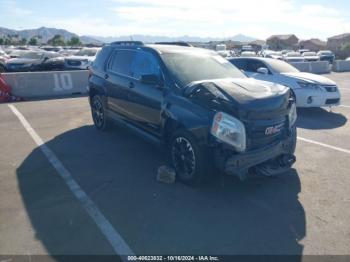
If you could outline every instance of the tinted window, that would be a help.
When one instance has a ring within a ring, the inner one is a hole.
[[[267,68],[267,66],[262,62],[258,60],[247,60],[247,70],[245,71],[250,72],[257,72],[258,69],[262,67],[265,68]]]
[[[93,68],[103,69],[107,59],[110,53],[111,49],[110,47],[105,47],[99,52],[98,52],[97,56],[93,63]]]
[[[109,70],[110,70],[116,73],[128,76],[132,76],[131,67],[131,66],[135,52],[130,50],[118,50],[114,52],[114,53],[109,64]]]
[[[300,72],[295,67],[283,61],[275,59],[272,59],[267,62],[273,70],[274,71],[278,73],[283,73]]]
[[[133,61],[131,65],[131,71],[134,78],[140,79],[142,75],[149,75],[151,74],[160,75],[160,72],[159,65],[156,59],[152,54],[144,52],[136,52]]]
[[[245,71],[247,71],[247,63],[246,59],[234,59],[230,60],[231,63],[239,69]]]

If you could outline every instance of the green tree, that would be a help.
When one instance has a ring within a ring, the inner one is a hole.
[[[27,39],[26,38],[22,38],[19,42],[20,45],[26,45],[27,43]]]
[[[341,50],[344,51],[350,51],[350,42],[348,43],[347,43],[341,47]]]
[[[0,38],[0,45],[4,45],[5,40],[2,38]]]
[[[33,37],[29,40],[28,44],[34,46],[38,45],[38,41],[37,38]]]
[[[10,38],[6,38],[4,42],[4,45],[12,45],[13,43],[13,42]]]
[[[65,45],[65,41],[63,37],[64,36],[58,35],[56,35],[46,43],[50,44],[48,45],[59,46],[63,46]]]
[[[81,46],[82,44],[82,43],[79,38],[80,37],[71,37],[71,38],[68,42],[67,40],[67,45],[72,46]]]

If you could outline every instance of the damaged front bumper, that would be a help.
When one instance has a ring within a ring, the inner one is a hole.
[[[284,172],[290,168],[294,163],[296,159],[294,155],[290,151],[290,138],[285,140],[265,147],[260,149],[244,153],[239,153],[225,151],[221,150],[217,150],[215,153],[216,162],[219,169],[226,173],[226,174],[238,176],[241,180],[245,179],[250,171],[254,168],[256,172],[264,175],[271,176]]]

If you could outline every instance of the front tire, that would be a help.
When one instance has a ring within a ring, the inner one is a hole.
[[[92,97],[91,102],[91,108],[92,116],[95,127],[99,130],[103,131],[107,131],[110,127],[110,122],[106,114],[106,109],[101,96],[97,95],[96,95]]]
[[[177,130],[173,135],[170,141],[169,146],[169,154],[171,163],[175,170],[177,178],[183,183],[188,185],[195,186],[199,185],[205,181],[212,170],[211,168],[210,160],[207,148],[200,146],[194,136],[189,132],[185,130]]]
[[[297,129],[295,124],[293,128],[292,126],[291,134],[290,137],[291,135],[290,146],[289,144],[290,149],[289,149],[291,154],[294,154],[296,150],[297,138]]]

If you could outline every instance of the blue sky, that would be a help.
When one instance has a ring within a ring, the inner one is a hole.
[[[350,32],[350,1],[342,0],[312,0],[308,1],[296,0],[249,0],[245,1],[215,0],[206,1],[202,0],[179,0],[175,1],[165,0],[62,0],[45,0],[0,0],[0,26],[15,29],[21,29],[36,28],[41,26],[63,28],[81,35],[115,36],[137,34],[176,36],[188,35],[197,36],[226,37],[241,33],[246,35],[264,39],[273,34],[294,33],[300,38],[304,39],[312,37],[324,39],[333,35]]]

